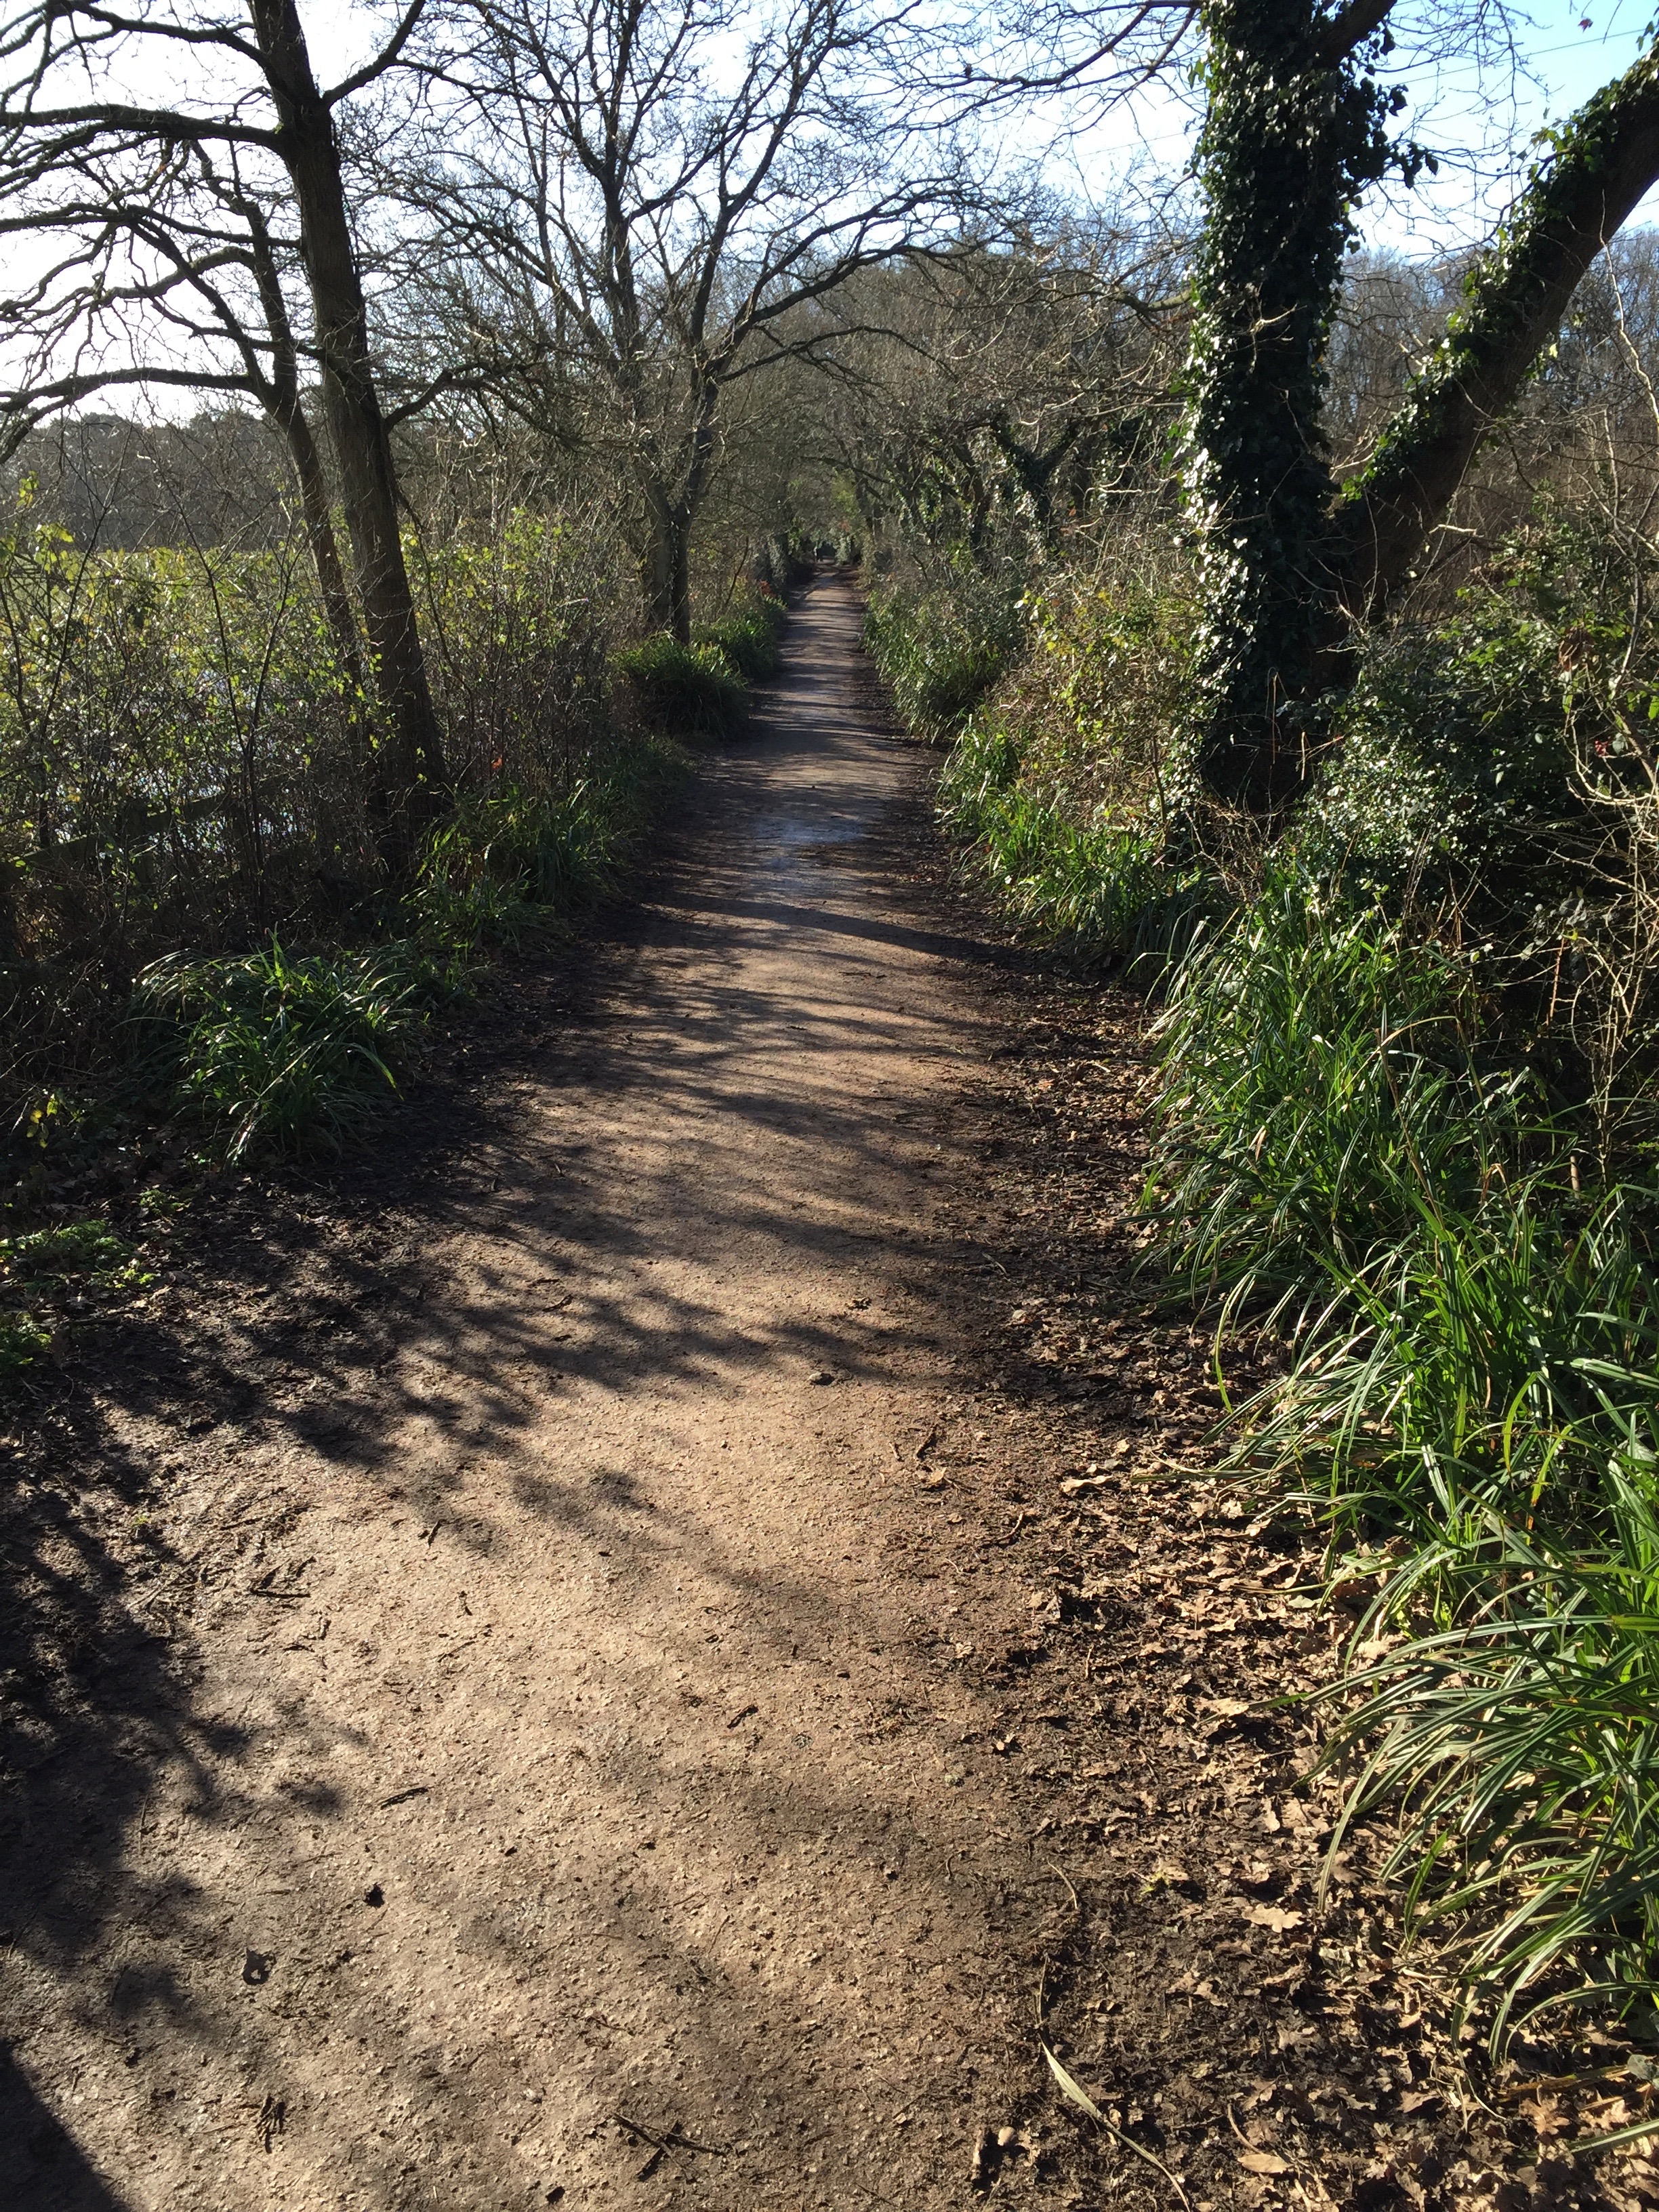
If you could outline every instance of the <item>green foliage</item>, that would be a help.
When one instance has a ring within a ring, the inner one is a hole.
[[[113,1235],[101,1221],[87,1220],[0,1239],[0,1282],[9,1285],[25,1282],[62,1289],[76,1278],[86,1278],[92,1285],[106,1291],[125,1290],[145,1279],[133,1265],[131,1248]]]
[[[664,787],[680,773],[682,760],[659,742],[615,742],[590,754],[589,770],[567,788],[535,796],[509,784],[459,799],[452,817],[430,834],[402,915],[416,945],[428,954],[464,961],[490,943],[514,943],[527,931],[590,906],[614,888],[621,866],[647,822]]]
[[[1162,962],[1192,923],[1204,889],[1197,870],[1170,860],[1162,794],[1162,742],[1184,683],[1184,599],[1170,579],[1156,589],[1121,572],[1084,581],[1059,580],[1048,592],[1027,594],[1019,609],[1025,653],[1006,671],[994,694],[970,715],[948,755],[939,783],[939,818],[949,834],[969,846],[1003,903],[1029,935],[1089,960],[1133,952]],[[913,623],[929,619],[933,602],[914,602],[905,611]]]
[[[13,1048],[3,1072],[7,1121],[29,1092],[115,1080],[112,1054],[139,1034],[122,1020],[132,975],[167,953],[231,954],[278,931],[285,944],[361,943],[397,916],[381,875],[369,800],[375,730],[371,706],[343,673],[300,536],[255,554],[220,547],[104,554],[35,524],[25,504],[0,533],[0,1017]],[[605,608],[617,596],[590,538],[555,518],[508,510],[488,536],[463,524],[406,549],[421,592],[423,636],[452,769],[465,803],[500,787],[556,810],[576,783],[608,776],[612,742]],[[455,927],[459,937],[500,933],[501,914]]]
[[[948,831],[974,845],[980,864],[1009,913],[1033,936],[1086,958],[1100,958],[1136,948],[1144,920],[1166,890],[1158,836],[1148,830],[1128,827],[1077,828],[1061,811],[1019,785],[1019,750],[1011,732],[989,718],[972,723],[951,752],[940,785],[940,817]]]
[[[422,588],[428,664],[452,773],[464,791],[483,789],[499,781],[538,796],[580,774],[586,753],[607,738],[607,635],[594,611],[615,593],[588,532],[579,531],[564,516],[521,509],[507,510],[488,532],[465,526],[406,542],[406,552]]]
[[[745,682],[762,682],[774,674],[779,665],[781,637],[787,611],[782,600],[764,586],[751,588],[714,624],[699,631],[694,642],[714,649]]]
[[[1155,1200],[1165,1264],[1193,1296],[1223,1299],[1226,1310],[1321,1294],[1333,1271],[1360,1270],[1419,1230],[1424,1201],[1477,1210],[1483,1194],[1519,1170],[1536,1141],[1537,1106],[1522,1077],[1483,1070],[1478,1054],[1480,960],[1417,940],[1375,904],[1352,909],[1342,896],[1286,866],[1232,925],[1201,936],[1170,980],[1163,1024],[1162,1127]]]
[[[617,652],[612,658],[617,672],[629,682],[647,720],[677,735],[720,737],[729,733],[740,725],[745,705],[745,687],[738,670],[718,647],[708,643],[683,646],[665,631]]]
[[[1467,1992],[1490,1999],[1489,2043],[1498,2051],[1512,2024],[1563,1998],[1598,2000],[1650,2022],[1659,1946],[1659,1522],[1650,1370],[1646,1397],[1601,1464],[1597,1536],[1576,1545],[1527,1522],[1480,1514],[1412,1562],[1413,1579],[1431,1571],[1463,1596],[1456,1625],[1402,1640],[1355,1669],[1345,1686],[1352,1702],[1328,1744],[1328,1758],[1357,1767],[1343,1826],[1392,1806],[1401,1808],[1386,1870],[1406,1886],[1407,1929],[1448,1942]],[[1396,1579],[1365,1626],[1367,1640],[1387,1629],[1409,1589]]]
[[[1398,887],[1425,875],[1452,886],[1465,906],[1477,891],[1487,915],[1528,918],[1577,865],[1594,797],[1583,779],[1586,757],[1616,762],[1632,750],[1621,726],[1633,714],[1646,723],[1659,680],[1645,637],[1633,635],[1628,559],[1546,507],[1505,542],[1448,619],[1401,626],[1375,640],[1340,720],[1340,746],[1299,823],[1297,844],[1311,866],[1328,871],[1354,870]]]
[[[322,1148],[337,1150],[374,1107],[397,1089],[397,1073],[422,1018],[417,981],[403,947],[368,954],[322,953],[293,958],[274,938],[268,947],[245,956],[199,961],[172,956],[151,965],[140,980],[141,1004],[178,1022],[181,1033],[179,1088],[234,1160],[258,1143],[290,1157]]]
[[[14,1381],[51,1346],[52,1334],[29,1312],[0,1313],[0,1388]]]
[[[1546,1114],[1525,1072],[1482,1065],[1484,963],[1416,936],[1405,922],[1285,865],[1231,924],[1199,939],[1172,981],[1164,1021],[1164,1105],[1153,1191],[1165,1265],[1227,1324],[1276,1322],[1287,1370],[1232,1411],[1230,1465],[1316,1514],[1330,1539],[1334,1578],[1382,1577],[1376,1604],[1356,1638],[1328,1756],[1350,1775],[1346,1820],[1397,1808],[1394,1871],[1407,1880],[1410,1923],[1448,1942],[1469,2004],[1484,2005],[1495,2047],[1536,2004],[1571,1995],[1651,1996],[1659,1883],[1650,1697],[1659,1299],[1648,1237],[1656,1194],[1635,1185],[1581,1188],[1583,1133],[1571,1118]]]
[[[134,1256],[131,1247],[116,1237],[99,1220],[82,1220],[0,1239],[0,1387],[15,1379],[52,1344],[52,1330],[38,1312],[21,1307],[19,1300],[27,1299],[32,1309],[42,1302],[77,1311],[92,1304],[107,1304],[146,1285],[152,1279]]]
[[[890,582],[872,595],[865,641],[908,728],[933,742],[952,736],[1012,661],[1024,641],[1018,593],[1006,580],[986,578],[963,562],[933,586],[916,590]]]

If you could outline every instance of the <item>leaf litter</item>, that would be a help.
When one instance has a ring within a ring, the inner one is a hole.
[[[1141,2189],[1122,2151],[1186,2184],[1197,2206],[1341,2206],[1345,2212],[1542,2212],[1553,2206],[1659,2207],[1659,2087],[1628,2039],[1575,2018],[1492,2070],[1455,2027],[1427,1946],[1402,1954],[1399,1894],[1376,1875],[1386,1838],[1376,1823],[1351,1831],[1328,1858],[1338,1803],[1304,1696],[1332,1679],[1350,1622],[1322,1599],[1321,1553],[1307,1528],[1211,1471],[1210,1434],[1221,1410],[1208,1332],[1159,1304],[1138,1212],[1155,1080],[1142,1002],[1119,987],[1053,969],[992,977],[1005,1018],[974,1087],[975,1182],[954,1200],[960,1265],[951,1296],[979,1350],[933,1456],[953,1467],[971,1455],[963,1431],[1006,1440],[994,1480],[1005,1508],[1018,1508],[1009,1566],[1029,1580],[1045,1705],[1068,1704],[1074,1720],[1064,1765],[1028,1770],[1033,1850],[1060,1856],[1078,1906],[1042,1959],[1046,2094],[1034,2085],[1027,2112],[1060,2106],[1096,2124],[1096,2159],[1066,2160],[1077,2212],[1105,2190]],[[914,868],[958,930],[967,891],[922,832]],[[1267,1352],[1229,1360],[1236,1396],[1270,1379]],[[1525,2093],[1540,2074],[1559,2080],[1547,2108]],[[1234,2108],[1260,2115],[1262,2126],[1240,2135]],[[1126,2134],[1127,2115],[1158,2150]],[[980,911],[981,934],[1008,933]]]

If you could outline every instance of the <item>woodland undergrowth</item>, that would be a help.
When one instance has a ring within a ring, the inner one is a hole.
[[[1649,545],[1540,503],[1455,596],[1412,608],[1371,642],[1309,799],[1273,841],[1199,803],[1182,755],[1193,583],[1181,545],[1151,525],[1006,577],[994,607],[984,576],[952,599],[949,562],[897,562],[873,590],[869,641],[902,714],[920,733],[951,741],[939,782],[940,820],[1026,931],[1079,965],[1127,971],[1151,996],[1162,1065],[1147,1212],[1165,1295],[1209,1317],[1228,1412],[1215,1446],[1229,1475],[1322,1532],[1328,1581],[1359,1616],[1325,1701],[1325,1765],[1345,1792],[1334,1852],[1358,1822],[1382,1834],[1410,1937],[1454,1992],[1461,2024],[1500,2055],[1523,2023],[1533,2048],[1563,2008],[1606,2007],[1651,2038],[1659,1981],[1659,1124],[1655,1114],[1659,658],[1641,617],[1655,565]],[[1273,1382],[1227,1395],[1227,1376],[1266,1350]]]
[[[407,544],[453,788],[400,875],[384,865],[374,814],[376,712],[323,608],[302,543],[101,552],[33,515],[27,490],[0,538],[0,1146],[9,1170],[0,1248],[0,1386],[30,1369],[75,1315],[131,1289],[144,1224],[112,1244],[108,1207],[94,1217],[76,1194],[145,1183],[157,1162],[210,1176],[230,1165],[337,1152],[363,1132],[423,1061],[434,1022],[467,997],[490,958],[558,934],[616,885],[632,851],[692,763],[686,742],[727,732],[744,717],[747,687],[775,666],[787,583],[800,564],[781,544],[721,597],[691,645],[623,629],[628,599],[604,539],[572,518],[526,509]]]

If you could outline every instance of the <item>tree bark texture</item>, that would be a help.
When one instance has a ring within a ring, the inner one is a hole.
[[[1203,13],[1209,42],[1210,102],[1199,159],[1208,207],[1195,276],[1188,421],[1187,502],[1198,552],[1203,621],[1196,659],[1195,774],[1211,795],[1269,821],[1279,819],[1304,788],[1334,700],[1352,680],[1359,627],[1380,616],[1413,571],[1486,435],[1514,401],[1592,262],[1659,175],[1659,46],[1589,102],[1566,127],[1466,287],[1465,300],[1361,475],[1340,492],[1332,480],[1322,436],[1326,346],[1357,198],[1392,165],[1412,173],[1416,156],[1391,148],[1384,125],[1395,105],[1366,73],[1352,40],[1386,40],[1384,0],[1359,0],[1328,15],[1316,0],[1212,0]]]
[[[270,375],[259,379],[260,396],[267,415],[283,436],[301,498],[303,523],[324,608],[344,674],[356,690],[363,691],[364,676],[360,636],[333,527],[332,503],[321,456],[300,396],[297,349],[264,220],[259,210],[250,203],[246,208],[254,273],[271,347]],[[250,358],[257,367],[257,354],[250,348]]]
[[[384,859],[395,875],[407,874],[422,830],[442,815],[447,803],[447,781],[440,730],[430,693],[400,535],[394,465],[373,374],[366,307],[349,230],[343,175],[331,114],[317,86],[294,0],[252,0],[255,31],[279,119],[277,149],[294,186],[313,305],[323,397],[352,547],[356,582],[385,726],[378,739],[372,797]]]
[[[1258,814],[1273,815],[1301,788],[1309,760],[1308,702],[1330,594],[1325,564],[1334,489],[1322,433],[1327,345],[1358,196],[1394,159],[1384,123],[1394,104],[1346,51],[1333,54],[1333,21],[1316,0],[1211,0],[1204,9],[1210,96],[1198,157],[1207,212],[1195,268],[1186,437],[1186,501],[1198,552],[1203,624],[1196,649],[1197,773],[1213,794]]]

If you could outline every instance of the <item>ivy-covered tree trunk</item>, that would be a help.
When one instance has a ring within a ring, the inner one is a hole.
[[[1576,287],[1659,175],[1659,46],[1654,46],[1625,76],[1594,95],[1562,131],[1504,225],[1496,246],[1466,279],[1463,300],[1437,350],[1416,378],[1366,470],[1346,488],[1336,521],[1331,561],[1341,606],[1356,619],[1375,618],[1408,578],[1487,433],[1510,404],[1560,323]]]
[[[1333,586],[1328,556],[1334,491],[1322,430],[1327,345],[1358,195],[1395,160],[1384,122],[1396,106],[1356,58],[1384,45],[1384,5],[1330,11],[1312,0],[1210,0],[1203,9],[1209,106],[1197,156],[1207,212],[1194,276],[1194,322],[1188,364],[1185,495],[1198,549],[1204,623],[1197,653],[1197,770],[1212,793],[1258,814],[1275,815],[1302,786],[1310,739],[1307,714]]]
[[[1391,144],[1386,125],[1401,104],[1369,72],[1387,51],[1389,0],[1211,0],[1203,7],[1210,104],[1197,157],[1207,210],[1196,270],[1188,399],[1186,500],[1198,548],[1205,622],[1197,652],[1194,768],[1209,793],[1269,821],[1280,818],[1304,787],[1330,701],[1352,679],[1356,636],[1410,577],[1486,434],[1515,399],[1584,273],[1659,174],[1659,46],[1586,105],[1563,131],[1465,289],[1465,300],[1360,477],[1338,491],[1322,434],[1327,343],[1358,196],[1393,166],[1411,178],[1421,156]]]

